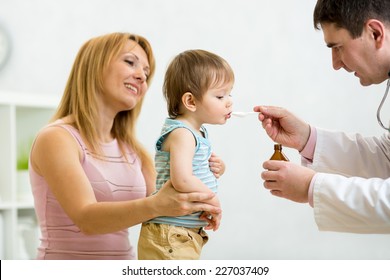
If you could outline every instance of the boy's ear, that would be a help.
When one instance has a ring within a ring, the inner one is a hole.
[[[183,94],[182,98],[182,102],[185,108],[190,111],[193,112],[197,111],[196,110],[196,102],[195,98],[191,92],[187,92]]]

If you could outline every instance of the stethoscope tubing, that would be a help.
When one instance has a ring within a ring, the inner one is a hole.
[[[390,128],[385,127],[382,122],[380,118],[380,112],[383,105],[387,97],[389,91],[390,85],[390,77],[387,82],[387,85],[385,93],[383,97],[377,110],[377,119],[380,126],[387,131],[389,131],[390,133]]]

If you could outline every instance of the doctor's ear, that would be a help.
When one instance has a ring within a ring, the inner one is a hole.
[[[185,108],[190,111],[193,112],[197,111],[196,110],[196,100],[192,93],[191,92],[187,92],[183,94],[182,98],[182,102]]]
[[[366,25],[370,34],[372,34],[374,40],[377,47],[378,48],[382,47],[382,46],[384,42],[386,28],[382,22],[374,19],[367,21]]]

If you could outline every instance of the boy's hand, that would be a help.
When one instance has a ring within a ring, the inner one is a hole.
[[[219,157],[213,152],[210,157],[209,159],[209,163],[210,169],[213,173],[214,175],[217,179],[224,174],[225,170],[225,165],[221,158]]]
[[[205,220],[209,223],[204,229],[207,230],[211,230],[215,231],[219,228],[222,216],[222,213],[215,214],[211,215],[210,212],[203,212],[200,217],[200,219]]]

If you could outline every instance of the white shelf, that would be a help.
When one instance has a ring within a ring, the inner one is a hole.
[[[0,202],[0,211],[6,210],[10,210],[15,208],[18,209],[30,209],[34,208],[33,202],[31,201],[26,202],[20,201],[22,202]]]
[[[20,92],[0,91],[0,104],[12,105],[19,106],[43,108],[56,108],[60,100],[60,97],[52,95],[46,95],[40,94],[40,95],[28,93]]]
[[[59,97],[54,96],[4,91],[0,91],[0,118],[1,122],[0,139],[0,153],[2,157],[0,164],[0,259],[31,259],[35,258],[36,252],[36,247],[39,242],[39,231],[36,219],[31,190],[28,180],[23,184],[19,184],[23,179],[18,179],[17,160],[23,153],[28,155],[31,143],[39,129],[48,123],[56,108],[59,102]]]

